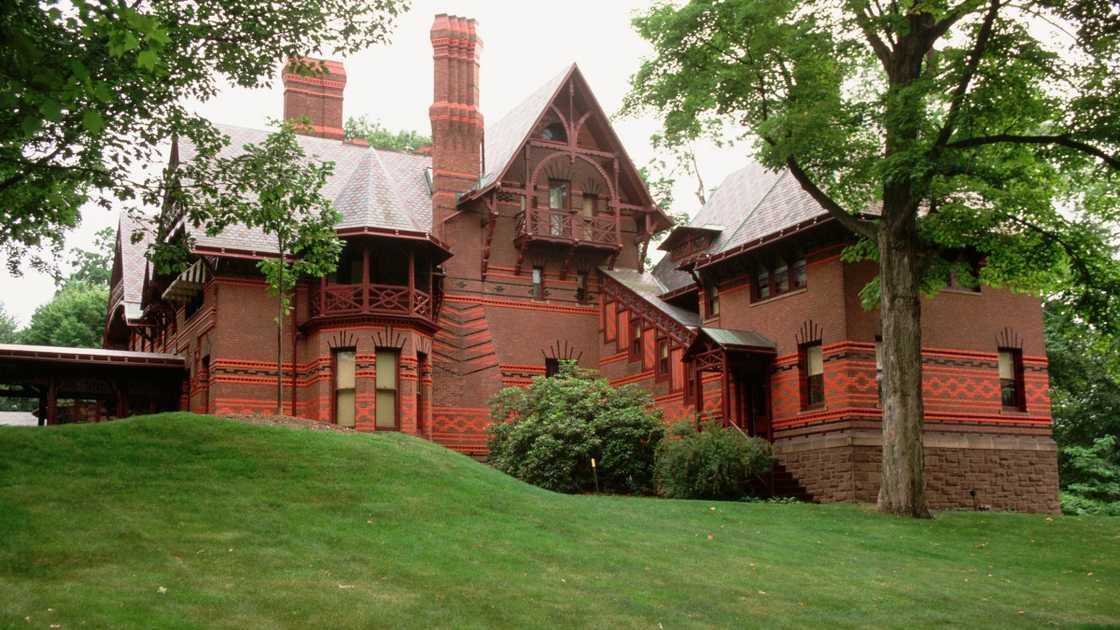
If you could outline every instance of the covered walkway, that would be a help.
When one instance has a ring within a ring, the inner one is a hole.
[[[177,410],[187,375],[185,360],[178,355],[100,349],[0,344],[0,396],[38,401],[34,412],[40,426],[72,422],[97,421],[143,413]]]

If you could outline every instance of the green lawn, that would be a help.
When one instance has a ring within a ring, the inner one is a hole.
[[[777,505],[558,495],[527,486],[462,456],[406,435],[361,435],[257,426],[189,414],[166,414],[97,425],[0,429],[0,626],[23,627],[505,627],[660,627],[751,626],[1120,625],[1120,519],[979,513],[943,513],[930,522],[893,519],[853,505]]]

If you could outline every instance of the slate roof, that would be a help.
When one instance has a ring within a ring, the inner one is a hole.
[[[486,127],[485,136],[484,166],[486,170],[474,190],[481,190],[495,183],[522,143],[529,134],[542,113],[546,109],[560,87],[576,68],[573,64],[541,86],[518,105],[507,113],[495,123]]]
[[[764,336],[754,331],[748,330],[740,330],[706,327],[702,327],[698,332],[706,335],[714,342],[722,347],[766,348],[776,350],[776,344]]]
[[[123,294],[122,301],[125,307],[125,315],[127,319],[138,319],[142,316],[141,300],[147,265],[145,253],[152,240],[150,232],[146,230],[126,212],[122,212],[119,220],[118,229],[121,247],[121,254]],[[143,238],[137,243],[133,243],[131,237],[134,232],[139,232],[143,234]]]
[[[689,327],[699,326],[699,315],[686,309],[675,306],[661,300],[658,296],[669,290],[652,272],[640,272],[634,269],[609,269],[601,266],[600,270],[608,277],[618,282],[644,299],[652,305],[671,317],[679,323]]]
[[[804,190],[788,170],[776,172],[768,170],[760,164],[752,161],[745,167],[728,175],[688,225],[687,229],[704,228],[714,225],[726,226],[713,241],[706,254],[715,255],[814,218],[826,215],[827,211]],[[666,255],[654,269],[662,283],[671,286],[680,282],[680,272],[674,268]]]
[[[694,280],[690,274],[676,268],[676,264],[667,253],[651,268],[652,275],[666,288],[666,292],[673,291],[685,286],[694,284]]]
[[[318,160],[334,162],[334,170],[321,191],[343,216],[338,229],[365,227],[427,234],[431,228],[431,201],[426,172],[431,166],[430,156],[393,152],[328,139],[298,135],[297,140],[307,155]],[[215,236],[209,236],[201,229],[192,229],[191,235],[200,246],[263,252],[276,252],[275,239],[255,229],[234,225]],[[241,153],[243,145],[263,142],[270,131],[215,124],[220,131],[230,137],[230,143],[220,154],[231,157]],[[193,159],[195,153],[191,145],[184,143],[180,149],[180,159],[185,162]]]

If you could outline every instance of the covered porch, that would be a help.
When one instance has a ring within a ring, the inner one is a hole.
[[[753,331],[701,327],[682,358],[695,374],[695,399],[697,412],[704,413],[704,373],[713,372],[720,375],[720,402],[718,410],[713,410],[725,425],[735,425],[748,435],[772,439],[770,376],[777,348],[772,341]]]
[[[186,376],[185,359],[176,355],[115,350],[0,344],[0,396],[35,401],[33,412],[39,426],[79,422],[94,422],[143,413],[177,410]]]

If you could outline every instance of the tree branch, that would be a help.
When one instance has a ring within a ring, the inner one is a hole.
[[[948,12],[941,20],[934,24],[929,34],[931,44],[945,34],[952,26],[966,15],[982,4],[982,0],[966,0]]]
[[[870,45],[883,66],[884,70],[889,70],[892,50],[874,30],[872,24],[871,18],[862,7],[856,13],[856,20]]]
[[[1098,158],[1114,169],[1120,171],[1120,156],[1110,154],[1099,148],[1084,142],[1074,139],[1068,135],[1030,135],[996,134],[995,135],[974,137],[947,143],[945,147],[961,149],[1000,143],[1019,144],[1056,145],[1067,147]]]
[[[1000,5],[998,0],[990,0],[988,11],[985,16],[961,78],[952,96],[948,114],[935,142],[933,150],[938,151],[945,146],[955,129],[956,123],[965,95],[978,67],[994,29],[994,24]]]
[[[804,190],[828,212],[830,216],[837,220],[842,225],[853,233],[874,240],[876,236],[873,224],[867,221],[859,219],[849,213],[814,183],[803,170],[795,157],[789,156],[786,161],[787,167]]]

